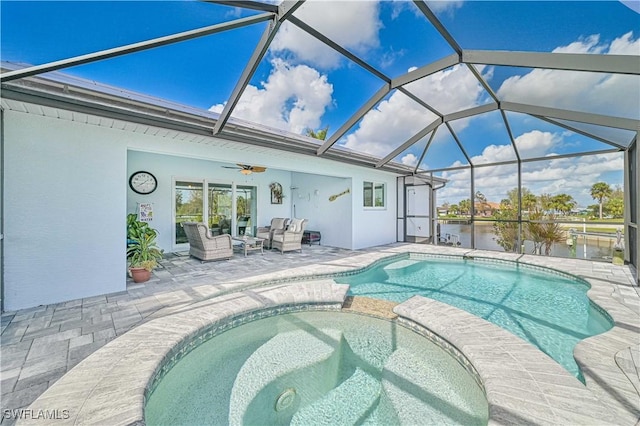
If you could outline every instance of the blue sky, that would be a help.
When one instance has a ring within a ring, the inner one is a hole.
[[[1,60],[38,64],[248,16],[259,12],[192,1],[43,2],[1,1]],[[638,1],[626,5],[616,1],[452,1],[428,3],[462,48],[534,51],[541,52],[640,54]],[[233,116],[296,133],[328,126],[331,136],[384,82],[290,24],[284,23],[237,106]],[[262,23],[186,42],[67,69],[66,73],[204,109],[221,111],[266,25]],[[330,2],[308,1],[294,15],[392,78],[454,53],[411,1],[360,1]],[[513,101],[638,119],[640,84],[638,76],[611,76],[603,74],[478,66],[479,70],[499,97]],[[335,147],[382,157],[434,120],[435,115],[396,90],[386,97],[342,138]],[[581,157],[561,162],[537,162],[528,167],[545,173],[530,174],[527,181],[535,192],[570,192],[583,205],[592,203],[586,187],[601,179],[615,185],[622,184],[621,155],[608,155],[593,164]],[[609,146],[528,116],[510,113],[506,115],[523,158],[529,158],[609,148]],[[452,112],[492,101],[465,65],[458,65],[410,84],[406,88],[441,112]],[[491,113],[451,123],[467,153],[478,164],[515,158],[499,113]],[[450,133],[443,126],[437,133],[421,166],[429,170],[467,163]],[[510,167],[495,167],[476,174],[476,186],[491,189],[487,197],[500,199],[513,179]],[[441,195],[453,202],[468,196],[468,171],[446,172],[451,182]],[[397,157],[396,161],[415,165],[426,143],[425,139]],[[597,129],[602,135],[628,143],[631,133]],[[576,173],[582,173],[579,188],[574,184]]]

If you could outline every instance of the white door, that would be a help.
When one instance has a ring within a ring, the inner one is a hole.
[[[431,235],[430,224],[430,188],[426,185],[418,186],[406,186],[406,193],[405,202],[406,210],[406,241],[411,242],[427,242]]]

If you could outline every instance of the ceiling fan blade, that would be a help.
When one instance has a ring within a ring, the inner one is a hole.
[[[266,171],[267,167],[255,166],[250,169],[254,172],[259,173]]]
[[[220,167],[231,169],[236,169],[237,171],[238,167],[232,166],[222,166]]]

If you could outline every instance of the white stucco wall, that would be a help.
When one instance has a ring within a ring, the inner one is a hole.
[[[152,226],[160,231],[159,246],[171,252],[173,226],[172,215],[173,179],[206,179],[218,182],[254,185],[258,187],[258,226],[269,224],[272,217],[291,217],[295,216],[309,219],[308,229],[322,231],[322,245],[353,249],[395,242],[395,175],[312,157],[263,148],[252,147],[128,123],[61,111],[59,116],[76,120],[41,116],[41,107],[33,106],[27,109],[36,113],[5,110],[4,207],[4,310],[13,310],[126,290],[126,213],[135,211],[137,202],[154,203],[154,219]],[[371,211],[362,208],[362,184],[364,180],[387,182],[387,209]],[[159,179],[159,188],[147,197],[136,194],[128,188],[128,177],[136,170],[149,170]],[[246,177],[234,170],[220,167],[238,162],[269,167],[267,172]],[[268,185],[274,180],[282,185],[285,197],[282,205],[271,205]],[[330,203],[327,198],[348,188],[351,192]],[[45,113],[57,116],[58,112],[48,109]]]
[[[4,218],[5,223],[4,262],[5,310],[12,310],[124,290],[126,284],[125,233],[126,188],[123,184],[123,177],[126,172],[126,150],[120,140],[123,132],[24,113],[5,111],[4,146],[5,201]]]
[[[364,170],[353,178],[353,195],[352,200],[353,222],[353,249],[360,249],[396,242],[397,222],[396,206],[397,202],[397,191],[396,174]],[[380,209],[372,209],[363,207],[363,185],[365,181],[385,183],[386,192],[385,208]]]
[[[309,220],[306,229],[321,232],[321,245],[351,249],[353,247],[352,228],[351,193],[342,196],[330,203],[329,196],[343,192],[346,188],[352,191],[350,178],[340,178],[300,173],[293,173],[292,182],[296,188],[292,193],[292,202],[295,206],[295,213],[298,218],[305,218]]]

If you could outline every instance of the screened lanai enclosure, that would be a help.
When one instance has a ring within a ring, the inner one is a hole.
[[[398,240],[524,253],[609,260],[617,255],[638,268],[638,134],[640,123],[640,17],[637,2],[603,1],[531,2],[509,1],[298,1],[267,2],[239,1],[56,2],[2,2],[2,109],[11,109],[15,102],[34,102],[43,107],[96,112],[109,117],[246,144],[308,155],[309,162],[322,159],[395,173],[398,177],[397,198],[386,205],[397,210]]]

